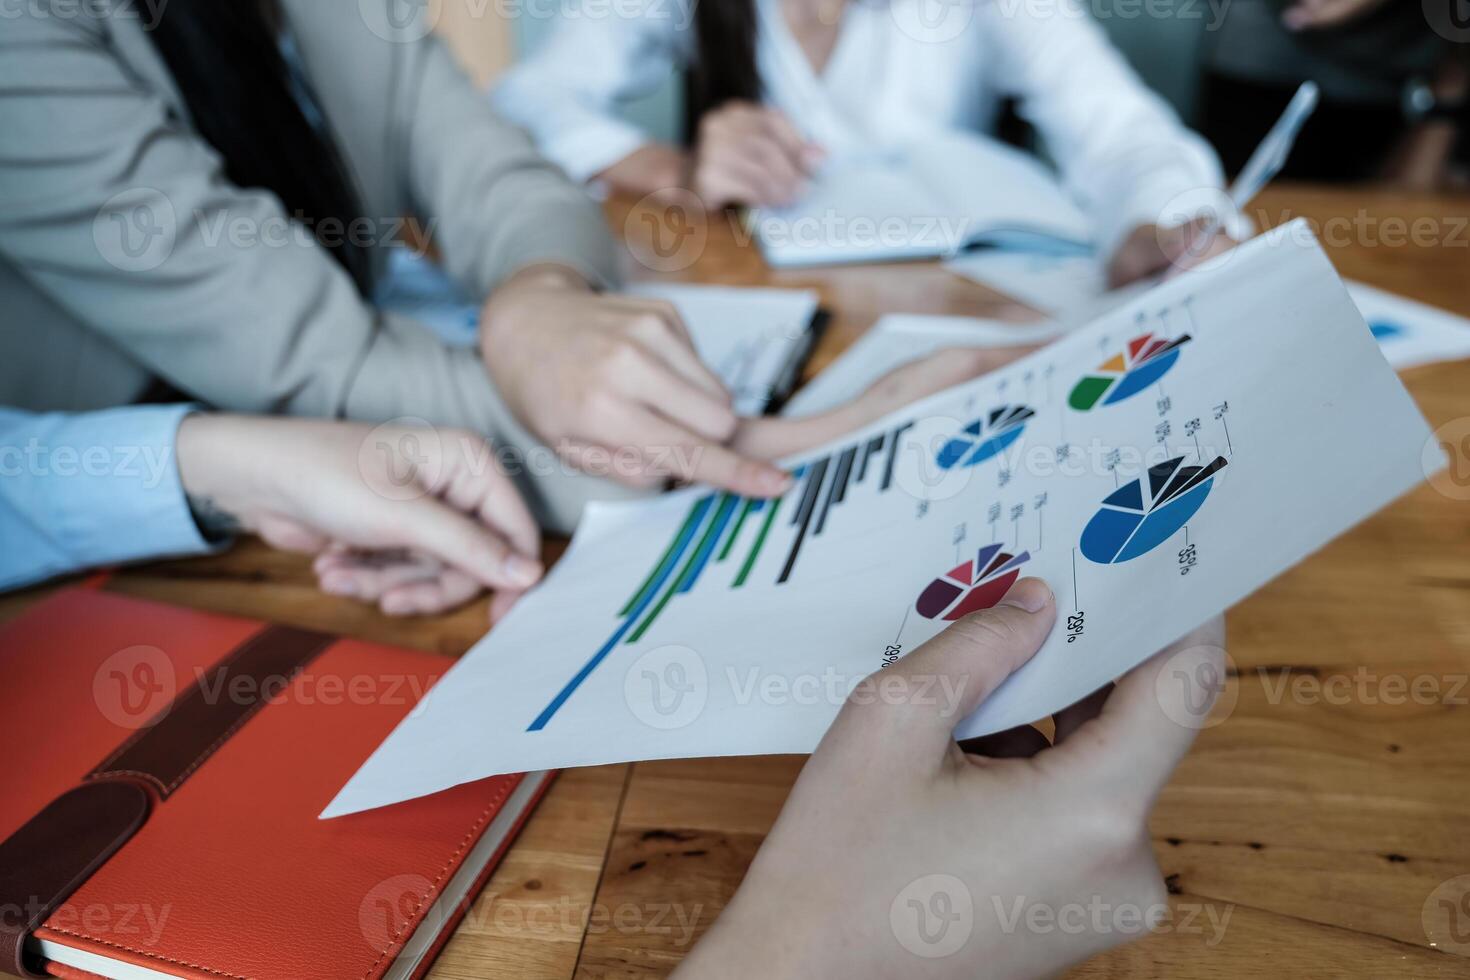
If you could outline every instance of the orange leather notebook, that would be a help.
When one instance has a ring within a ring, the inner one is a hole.
[[[0,629],[0,739],[7,748],[0,825],[0,971],[33,976],[140,978],[411,978],[423,975],[552,777],[544,773],[490,779],[382,810],[325,821],[317,816],[349,777],[451,664],[445,658],[78,589],[59,593]]]

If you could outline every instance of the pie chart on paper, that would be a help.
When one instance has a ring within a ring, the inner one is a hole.
[[[1031,559],[1027,551],[1017,556],[1003,552],[1001,544],[992,544],[981,549],[974,560],[966,562],[931,582],[918,598],[915,609],[924,618],[955,621],[971,613],[993,607],[1004,597],[1020,576],[1020,567]]]
[[[1192,340],[1188,334],[1172,340],[1157,337],[1150,332],[1130,340],[1125,349],[1107,360],[1094,372],[1082,378],[1073,389],[1069,398],[1070,407],[1079,411],[1089,411],[1098,406],[1116,404],[1134,396],[1158,381],[1172,369],[1179,359],[1181,348]]]
[[[968,425],[958,434],[946,441],[937,454],[937,464],[943,470],[975,466],[1001,453],[1020,437],[1027,421],[1036,415],[1030,407],[1009,405],[994,410],[986,417],[976,420]]]
[[[1137,558],[1157,548],[1179,531],[1201,508],[1210,492],[1216,475],[1229,464],[1223,456],[1204,466],[1184,466],[1181,456],[1151,468],[1145,476],[1121,487],[1107,498],[1081,534],[1080,547],[1084,557],[1098,564],[1117,564]]]

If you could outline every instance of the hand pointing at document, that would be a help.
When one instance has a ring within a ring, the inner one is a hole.
[[[488,371],[513,411],[532,431],[572,465],[636,487],[654,488],[673,480],[702,483],[753,497],[773,497],[784,491],[790,480],[778,467],[728,448],[740,424],[722,382],[701,362],[673,305],[657,300],[597,295],[574,271],[548,265],[522,273],[496,291],[482,317],[481,348]]]

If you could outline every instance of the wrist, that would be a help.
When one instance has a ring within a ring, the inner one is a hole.
[[[266,467],[251,464],[265,458],[266,451],[253,452],[246,439],[252,420],[232,416],[195,413],[183,418],[176,437],[176,457],[181,486],[200,530],[208,538],[216,540],[254,529],[256,522],[252,516],[274,492],[263,482]]]
[[[535,327],[544,322],[549,308],[562,298],[593,295],[594,289],[587,279],[571,267],[554,263],[539,263],[522,268],[503,281],[487,300],[481,314],[480,331],[480,348],[482,359],[492,368],[498,365],[506,355],[505,344],[524,332],[521,327]]]
[[[580,292],[593,292],[594,288],[587,278],[572,267],[556,263],[538,263],[519,269],[504,280],[491,296],[492,301],[523,291],[561,290]]]
[[[863,980],[859,974],[844,974],[844,958],[829,946],[823,929],[816,923],[802,924],[801,909],[817,907],[798,898],[797,888],[783,881],[760,881],[760,871],[753,867],[732,899],[681,965],[675,980],[743,980],[751,976],[813,980],[842,976],[847,980]]]

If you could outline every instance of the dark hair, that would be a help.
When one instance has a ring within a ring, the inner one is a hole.
[[[372,264],[368,251],[345,232],[363,213],[357,190],[323,120],[314,126],[298,98],[293,75],[282,51],[277,29],[283,20],[276,0],[168,0],[151,38],[181,91],[198,132],[221,155],[228,180],[241,188],[261,188],[275,193],[291,216],[311,226],[365,297],[372,291]],[[324,222],[334,225],[329,236],[322,236]]]
[[[757,17],[754,0],[695,0],[696,53],[686,80],[686,139],[691,145],[697,137],[699,121],[704,115],[733,100],[759,102],[763,94],[756,54]]]

